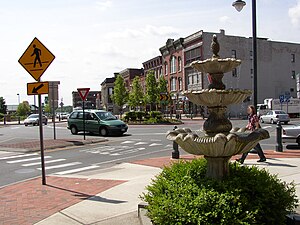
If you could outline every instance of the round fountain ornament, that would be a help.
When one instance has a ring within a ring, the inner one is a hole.
[[[190,101],[197,105],[208,106],[209,118],[204,122],[203,131],[199,131],[193,132],[187,128],[167,132],[167,139],[173,141],[177,142],[180,147],[187,152],[194,155],[204,155],[208,162],[207,177],[220,179],[229,174],[229,168],[228,166],[230,158],[234,155],[247,152],[256,146],[259,141],[265,139],[269,138],[268,130],[260,129],[250,132],[245,129],[233,128],[231,122],[226,116],[227,106],[233,104],[241,104],[246,98],[252,94],[252,90],[247,90],[233,89],[225,90],[225,86],[222,81],[225,72],[229,72],[241,64],[241,60],[235,59],[220,59],[219,53],[220,47],[216,35],[214,35],[212,40],[211,47],[213,54],[212,58],[202,61],[196,61],[190,64],[199,71],[204,73],[208,73],[211,79],[211,83],[207,89],[196,91],[188,91],[184,93]]]

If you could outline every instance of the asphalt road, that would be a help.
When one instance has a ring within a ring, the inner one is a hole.
[[[47,175],[51,174],[64,175],[71,174],[77,172],[106,168],[118,163],[127,162],[148,158],[167,156],[171,156],[172,148],[172,142],[166,140],[165,135],[168,130],[172,130],[174,126],[164,125],[134,125],[130,126],[127,134],[120,137],[109,137],[107,142],[89,145],[66,148],[45,152],[46,170]],[[29,153],[25,154],[4,152],[0,146],[0,187],[41,175],[40,161],[40,157],[39,153]],[[0,128],[0,143],[12,143],[39,139],[38,127],[27,127],[20,125],[13,125]],[[276,129],[276,125],[266,124],[262,124],[263,128],[267,129],[270,133],[270,139],[262,141],[261,144],[264,149],[275,149]],[[59,123],[56,127],[57,138],[74,138],[66,128],[66,123]],[[202,127],[203,121],[195,120],[189,120],[184,124],[177,127],[188,127],[194,130],[198,130]],[[50,124],[44,127],[44,135],[45,139],[53,138],[53,126]],[[234,127],[243,127],[248,122],[245,120],[233,120],[232,122]],[[87,136],[87,138],[95,138],[95,136]],[[184,151],[180,150],[181,154],[185,154]],[[76,136],[81,138],[81,135]]]

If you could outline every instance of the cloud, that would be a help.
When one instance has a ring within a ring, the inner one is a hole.
[[[295,26],[299,26],[300,18],[300,0],[298,0],[297,4],[294,6],[290,8],[289,7],[288,14],[291,20],[291,23]]]
[[[96,2],[97,8],[103,11],[109,9],[107,8],[111,8],[113,3],[111,0],[103,0],[105,1],[101,0],[103,1],[98,1]]]
[[[219,16],[219,21],[222,23],[228,23],[232,21],[230,17],[228,16],[221,16],[220,18]]]
[[[173,27],[169,26],[160,26],[146,25],[146,27],[139,29],[125,29],[121,31],[113,32],[107,34],[106,37],[109,38],[141,38],[148,37],[149,35],[157,37],[169,37],[178,36],[179,34],[179,30]]]

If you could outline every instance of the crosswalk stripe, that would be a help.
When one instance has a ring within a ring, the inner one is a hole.
[[[45,161],[45,164],[48,164],[58,162],[64,161],[67,159],[57,159],[53,160]],[[31,166],[40,165],[40,162],[36,162],[34,163],[22,164],[23,167],[27,167]]]
[[[79,162],[72,162],[74,163],[69,163],[63,164],[52,166],[46,166],[45,169],[48,170],[53,169],[66,167],[78,165],[83,163]],[[41,170],[43,168],[37,168],[37,170]]]
[[[133,145],[145,145],[149,143],[146,142],[139,142],[135,144]]]
[[[125,141],[120,144],[127,144],[134,143],[134,141]]]
[[[34,153],[30,154],[22,154],[11,156],[4,157],[0,158],[0,160],[4,160],[18,158],[26,157],[30,156],[39,155],[37,153]]]
[[[88,167],[84,167],[76,169],[68,170],[60,172],[54,173],[57,175],[64,175],[73,173],[80,172],[87,170],[98,168],[100,167],[98,166],[86,166]]]
[[[19,160],[7,161],[8,164],[19,163],[23,162],[32,161],[38,160],[41,158],[39,157],[34,157],[36,158],[21,159]],[[52,158],[52,156],[45,156],[44,158],[46,159],[47,158]]]
[[[161,146],[162,144],[157,143],[153,143],[148,146],[152,147],[157,146]]]

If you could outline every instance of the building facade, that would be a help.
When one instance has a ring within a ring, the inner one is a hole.
[[[113,103],[112,96],[114,92],[114,87],[115,77],[110,77],[112,78],[106,78],[101,84],[101,100],[103,109],[110,111],[116,114],[118,113],[118,109],[117,108]],[[116,73],[115,76],[117,75]]]
[[[99,99],[101,99],[101,91],[90,91],[88,94],[88,95],[85,102],[85,108],[88,109],[100,109]],[[73,90],[72,95],[73,108],[80,107],[82,108],[82,100],[78,92],[79,91],[74,91]]]
[[[162,56],[157,56],[145,62],[143,62],[144,74],[146,76],[148,72],[153,71],[155,75],[157,81],[163,74],[163,61]]]
[[[129,91],[131,90],[133,80],[136,76],[140,77],[140,78],[144,76],[144,70],[143,68],[139,69],[133,68],[127,68],[123,70],[120,72],[116,74],[118,74],[122,76],[124,80],[126,89]]]

